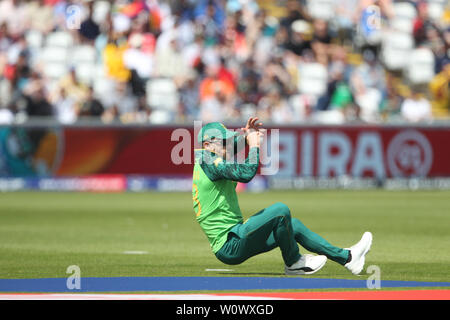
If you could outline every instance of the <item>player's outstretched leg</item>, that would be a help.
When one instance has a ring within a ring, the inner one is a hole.
[[[292,224],[296,241],[303,247],[309,251],[319,254],[324,255],[331,260],[343,265],[347,264],[349,257],[349,250],[337,247],[331,244],[321,236],[315,233],[306,227],[300,220],[296,218],[292,218]]]
[[[322,237],[308,229],[301,221],[295,218],[292,218],[292,224],[296,241],[302,246],[308,250],[317,254],[324,255],[328,258],[344,266],[355,275],[360,273],[364,266],[365,260],[365,256],[370,249],[372,241],[372,235],[370,232],[366,232],[358,243],[349,248],[341,248],[334,246]]]

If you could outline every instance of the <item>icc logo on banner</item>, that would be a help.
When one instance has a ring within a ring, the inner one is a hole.
[[[392,175],[395,177],[423,177],[427,176],[433,161],[433,151],[427,138],[420,132],[413,130],[409,130],[401,132],[394,137],[390,143],[387,152],[387,162]]]

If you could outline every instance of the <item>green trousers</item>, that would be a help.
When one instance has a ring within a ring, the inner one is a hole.
[[[217,258],[224,263],[231,265],[239,264],[251,257],[271,250],[277,247],[280,248],[284,262],[288,266],[294,264],[301,256],[297,243],[309,251],[317,254],[324,255],[331,260],[344,265],[348,259],[349,251],[332,245],[319,235],[311,231],[298,219],[291,217],[289,208],[284,203],[277,203],[260,211],[251,217],[245,222],[237,225],[232,228],[228,234],[227,242],[222,247],[216,254]]]

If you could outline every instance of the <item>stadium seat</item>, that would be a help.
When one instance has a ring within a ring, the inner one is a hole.
[[[81,63],[89,63],[94,64],[96,60],[96,51],[94,47],[86,45],[81,45],[83,46],[77,46],[72,49],[71,50],[71,63],[74,65]]]
[[[62,77],[67,74],[68,70],[68,66],[64,63],[54,62],[50,62],[45,64],[45,66],[43,70],[45,76],[51,79],[58,79]]]
[[[345,121],[345,117],[344,115],[341,111],[336,109],[331,109],[333,110],[319,111],[318,111],[313,114],[312,115],[311,119],[316,123],[321,124],[343,124]]]
[[[394,13],[395,17],[400,18],[413,20],[417,15],[417,12],[414,6],[414,5],[409,2],[395,2],[394,4],[393,2]]]
[[[391,26],[394,30],[404,32],[411,33],[413,26],[413,21],[417,15],[417,12],[415,8],[411,3],[407,2],[396,2],[398,3],[393,3],[394,15],[393,19],[391,21]]]
[[[157,110],[152,110],[152,111],[149,118],[150,123],[157,124],[164,124],[168,123],[172,121],[172,115],[168,110],[164,110],[156,109]]]
[[[428,15],[431,20],[435,21],[439,21],[444,13],[445,9],[446,0],[428,0]]]
[[[93,9],[93,19],[96,23],[100,24],[104,22],[106,19],[109,12],[111,8],[111,5],[109,1],[95,1]]]
[[[412,51],[408,60],[408,66],[407,64],[406,74],[409,81],[413,84],[423,84],[427,83],[432,80],[435,75],[434,70],[434,64],[435,64],[433,52],[427,48],[419,48]]]
[[[78,80],[84,83],[89,85],[92,84],[95,74],[96,68],[95,70],[95,65],[90,63],[79,63],[75,66],[75,70],[76,74]]]
[[[108,78],[104,77],[95,77],[93,81],[93,86],[94,92],[96,96],[101,97],[106,96],[112,93],[115,87],[114,81]]]
[[[43,35],[40,31],[34,30],[28,30],[25,34],[25,40],[30,54],[29,58],[31,59],[29,61],[31,66],[34,67],[35,63],[37,59],[40,54],[44,40],[44,36]]]
[[[41,51],[39,56],[39,60],[43,61],[45,63],[53,62],[62,63],[67,63],[68,59],[68,52],[69,51],[64,48],[60,47],[44,47]]]
[[[333,0],[308,0],[307,3],[307,9],[309,13],[313,18],[317,19],[330,20],[335,14],[335,1]]]
[[[155,78],[155,79],[148,80],[146,84],[147,102],[150,107],[163,109],[171,111],[175,111],[178,105],[179,99],[177,88],[173,80],[166,78]]]
[[[400,70],[405,67],[407,62],[407,58],[412,49],[414,44],[412,36],[410,34],[402,32],[388,32],[383,35],[382,43],[381,56],[381,60],[389,70]]]
[[[412,33],[413,27],[413,21],[411,20],[403,19],[394,17],[391,21],[390,24],[392,29],[395,31],[403,32],[408,33]]]
[[[42,47],[43,41],[43,36],[41,32],[37,30],[28,30],[25,35],[25,38],[27,45],[33,49]]]
[[[324,93],[327,87],[327,83],[328,73],[326,67],[319,63],[302,63],[299,67],[299,79],[298,88],[301,94],[308,94],[318,96]]]
[[[48,34],[46,40],[46,46],[62,47],[67,48],[71,47],[73,44],[73,39],[71,34],[70,33],[61,31],[56,31],[58,32],[53,32]]]

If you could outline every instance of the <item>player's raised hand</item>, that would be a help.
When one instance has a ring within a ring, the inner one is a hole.
[[[253,131],[259,131],[263,125],[262,122],[258,122],[259,119],[256,117],[250,117],[247,122],[246,126],[240,129],[245,133],[243,134],[248,134]]]

